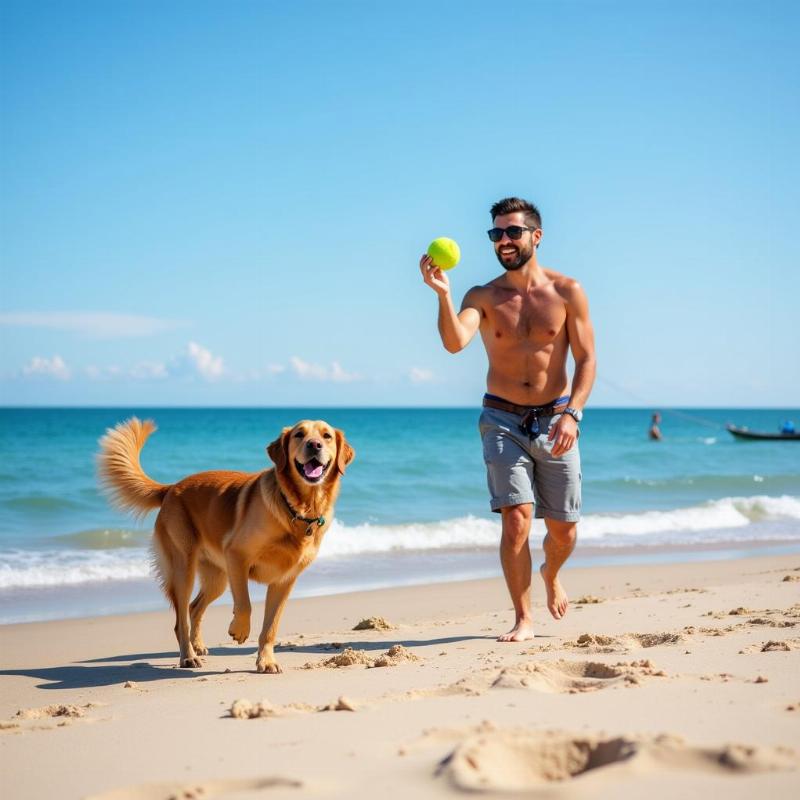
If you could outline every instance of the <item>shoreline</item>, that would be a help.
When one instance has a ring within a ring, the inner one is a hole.
[[[318,559],[301,578],[293,593],[292,598],[329,597],[357,592],[488,579],[500,576],[499,559],[496,550],[463,548],[444,551],[408,551],[369,555],[369,559],[339,558]],[[4,609],[0,614],[0,631],[8,625],[120,615],[167,609],[167,602],[153,577],[122,580],[92,581],[66,585],[21,587],[0,590],[0,599]],[[739,542],[709,542],[692,545],[634,545],[614,547],[579,546],[566,565],[567,574],[575,569],[597,569],[617,566],[685,564],[701,561],[727,561],[763,556],[800,554],[800,542],[783,540],[748,540]],[[227,589],[213,606],[230,606],[232,601]],[[266,590],[264,586],[251,582],[251,595],[256,598]],[[363,560],[369,560],[372,566],[370,580],[363,577]],[[407,577],[398,581],[397,572],[404,570]],[[537,562],[537,548],[532,546],[533,561]]]
[[[800,696],[796,678],[800,664],[800,555],[567,569],[564,580],[572,601],[567,617],[558,623],[546,612],[541,582],[534,584],[535,640],[501,645],[494,639],[511,626],[513,615],[502,578],[378,590],[290,600],[279,632],[281,675],[260,675],[253,670],[262,605],[254,594],[252,635],[239,647],[226,637],[230,608],[212,605],[203,628],[210,653],[199,670],[179,670],[170,610],[3,626],[3,663],[0,672],[0,752],[14,800],[48,795],[56,775],[62,796],[117,800],[166,800],[170,797],[258,797],[305,798],[373,796],[435,798],[461,797],[474,777],[489,794],[505,791],[510,773],[529,797],[572,799],[605,793],[616,798],[743,798],[768,792],[774,798],[794,797],[800,785]],[[589,772],[566,774],[553,784],[549,764],[565,763],[557,753],[611,740],[625,743],[627,758],[599,760]],[[367,617],[383,617],[393,626],[385,630],[353,630]],[[325,665],[351,652],[359,656],[352,666]]]

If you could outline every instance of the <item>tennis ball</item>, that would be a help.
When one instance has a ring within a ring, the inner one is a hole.
[[[432,258],[434,265],[443,270],[448,270],[456,266],[460,259],[460,249],[457,243],[452,239],[445,237],[441,237],[434,240],[428,248],[427,255]]]

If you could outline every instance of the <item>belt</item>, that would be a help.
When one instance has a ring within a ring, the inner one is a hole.
[[[521,431],[529,436],[536,436],[540,434],[539,418],[552,416],[561,412],[568,406],[569,397],[561,397],[546,405],[540,406],[527,406],[515,404],[493,395],[485,394],[483,400],[483,406],[509,412],[523,418],[519,426]]]

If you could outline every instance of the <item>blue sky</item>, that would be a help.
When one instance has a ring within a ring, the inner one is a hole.
[[[0,12],[0,400],[3,404],[220,405],[476,405],[484,388],[486,359],[479,339],[457,357],[445,353],[437,337],[435,296],[421,281],[416,263],[430,240],[444,234],[460,242],[463,262],[450,274],[456,297],[500,271],[485,234],[492,202],[517,194],[538,203],[544,219],[540,262],[578,278],[587,292],[597,335],[599,378],[591,402],[596,405],[797,405],[800,389],[797,324],[800,105],[798,101],[797,5],[786,2],[531,2],[508,8],[468,2],[300,2],[296,3],[4,2]]]

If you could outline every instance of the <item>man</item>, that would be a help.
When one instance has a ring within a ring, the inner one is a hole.
[[[568,609],[568,599],[557,574],[575,546],[580,508],[581,471],[577,440],[579,423],[595,377],[594,337],[585,293],[576,281],[539,264],[536,251],[542,238],[541,218],[535,206],[516,197],[498,201],[491,210],[494,227],[488,233],[504,273],[485,285],[469,289],[457,314],[452,301],[448,277],[424,255],[419,264],[425,283],[437,293],[439,303],[438,326],[444,347],[453,354],[463,349],[479,329],[490,362],[480,424],[492,510],[502,514],[501,564],[515,611],[515,626],[498,640],[516,642],[533,638],[530,592],[531,584],[531,558],[528,541],[534,504],[537,518],[544,518],[547,531],[543,544],[545,560],[539,571],[546,587],[548,608],[555,619],[561,619]],[[567,359],[570,349],[576,364],[571,389],[567,373]]]
[[[648,433],[650,439],[660,441],[663,437],[660,430],[661,416],[659,412],[653,412],[651,420],[651,424]]]

